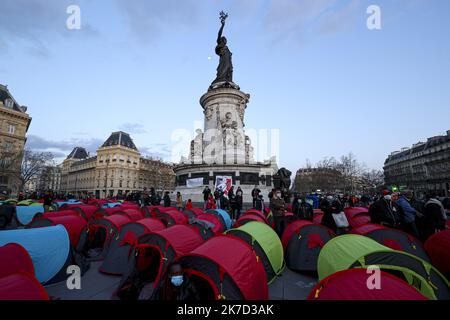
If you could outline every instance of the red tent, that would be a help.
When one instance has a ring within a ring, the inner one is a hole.
[[[93,205],[89,205],[71,204],[66,204],[61,207],[61,210],[74,210],[79,211],[81,215],[87,222],[91,219],[95,212],[99,210],[98,206]]]
[[[289,224],[282,235],[282,242],[285,253],[285,257],[286,265],[291,269],[299,271],[317,271],[317,263],[318,257],[323,246],[336,235],[331,230],[324,226],[316,224],[303,220],[298,220]]]
[[[341,271],[333,274],[324,279],[313,288],[308,296],[308,300],[428,300],[423,296],[417,290],[402,280],[386,272],[381,270],[380,289],[370,289],[368,285],[368,280],[371,274],[368,274],[367,269],[361,268],[354,268]]]
[[[133,249],[130,254],[130,258],[120,285],[117,294],[121,299],[137,299],[139,287],[139,283],[149,283],[154,282],[155,288],[159,283],[160,277],[166,270],[167,266],[177,258],[187,254],[202,244],[204,240],[195,227],[187,225],[175,225],[171,227],[163,230],[141,235],[135,242]]]
[[[39,282],[35,277],[33,262],[28,252],[20,245],[15,243],[11,243],[0,247],[0,300],[49,300],[47,293]]]
[[[224,235],[219,235],[209,240],[190,253],[183,256],[179,259],[185,271],[196,286],[199,291],[202,300],[224,299],[237,300],[264,300],[268,299],[268,290],[266,273],[261,259],[258,259],[250,245],[238,238]]]
[[[189,209],[185,209],[183,212],[183,213],[188,219],[193,218],[204,213],[204,211],[202,209],[198,208],[193,208]]]
[[[4,277],[11,274],[18,272],[25,272],[30,274],[34,276],[34,267],[30,256],[24,247],[16,243],[10,243],[0,247],[0,278]]]
[[[25,272],[18,272],[9,275],[0,279],[0,300],[49,300],[49,296],[45,290],[35,277]]]
[[[114,237],[111,242],[108,252],[99,270],[101,272],[110,274],[121,275],[126,272],[129,254],[138,237],[148,233],[160,231],[166,228],[164,224],[160,220],[153,218],[145,218],[134,222],[130,222],[122,226],[118,237]]]
[[[118,211],[113,214],[123,214],[129,217],[130,221],[136,221],[140,220],[144,218],[142,213],[140,210],[136,209],[123,209],[125,210]]]
[[[215,226],[216,227],[212,228],[212,232],[215,234],[219,234],[224,232],[226,229],[226,225],[225,227],[222,223],[222,220],[216,215],[209,213],[205,213],[201,214],[196,217],[197,219],[206,221],[214,224]]]
[[[323,217],[324,213],[317,213],[319,214],[315,214],[313,219],[313,223],[320,225]]]
[[[248,222],[252,221],[256,221],[264,223],[266,223],[266,220],[258,215],[243,215],[234,223],[233,228],[237,228],[243,225]]]
[[[434,266],[450,280],[450,230],[445,230],[431,236],[425,243],[425,248]]]
[[[153,206],[146,206],[141,209],[144,211],[145,216],[152,217],[156,217],[157,214],[163,212],[175,210],[177,211],[179,210],[175,207],[154,206]]]
[[[42,218],[49,218],[67,216],[75,216],[80,217],[80,212],[75,210],[64,210],[60,211],[53,211],[45,212],[39,215],[37,215],[33,218],[35,219]]]
[[[264,213],[256,209],[252,209],[254,208],[248,210],[242,215],[256,215],[261,217],[265,222],[267,224],[273,227],[273,218],[268,219],[268,215],[270,212],[269,210],[269,213]]]
[[[96,219],[90,222],[87,229],[88,230],[86,242],[84,246],[85,249],[90,261],[102,260],[105,256],[109,248],[112,239],[119,236],[119,233],[123,225],[130,222],[130,218],[128,216],[119,214],[108,216],[102,218]],[[96,251],[91,254],[90,250]]]
[[[188,218],[182,213],[176,209],[171,209],[169,210],[164,210],[157,213],[156,218],[160,219],[166,226],[169,226],[181,224],[187,224],[188,222]]]
[[[344,209],[344,212],[351,227],[355,228],[360,226],[371,222],[371,219],[368,212],[368,208],[364,207],[349,207]]]
[[[42,227],[55,226],[59,224],[64,226],[68,233],[71,245],[75,248],[78,246],[82,232],[87,230],[87,221],[83,218],[79,216],[71,215],[65,216],[45,217],[33,220],[33,221],[29,226],[33,228]]]
[[[427,254],[422,244],[419,240],[408,234],[400,230],[390,228],[376,224],[369,223],[352,229],[350,233],[355,234],[363,235],[368,237],[387,247],[391,248],[395,250],[403,251],[414,255],[421,258],[426,261],[430,263],[430,259]]]

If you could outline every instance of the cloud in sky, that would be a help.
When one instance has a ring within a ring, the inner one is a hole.
[[[28,135],[26,146],[28,148],[35,151],[45,151],[52,152],[56,158],[63,159],[76,147],[83,147],[92,154],[96,154],[97,149],[105,142],[101,139],[95,138],[74,138],[66,140],[51,140],[35,135]],[[164,159],[168,159],[171,153],[171,148],[168,144],[162,143],[154,143],[146,146],[139,146],[138,148],[142,156],[147,156]]]
[[[66,12],[67,7],[73,3],[68,0],[2,0],[1,5],[0,34],[0,53],[6,53],[11,45],[19,43],[27,52],[38,57],[47,57],[51,55],[48,49],[49,44],[54,42],[63,37],[69,37],[72,35],[66,27],[66,21],[69,16]],[[82,22],[82,27],[80,31],[84,35],[92,36],[97,34],[97,31],[89,24]],[[78,1],[81,7],[84,1]]]
[[[305,1],[283,0],[271,0],[268,7],[268,11],[264,19],[264,26],[275,42],[287,39],[291,40],[296,39],[297,44],[302,43],[309,34],[315,36],[335,33],[341,31],[344,26],[348,24],[356,10],[355,9],[361,0],[323,0]]]
[[[197,22],[198,14],[203,1],[191,0],[166,0],[162,1],[158,0],[115,0],[118,7],[133,36],[143,43],[150,43],[168,28],[185,27],[191,27]]]

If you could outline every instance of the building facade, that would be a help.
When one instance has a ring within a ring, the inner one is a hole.
[[[419,194],[424,194],[427,192],[435,192],[441,196],[449,196],[450,192],[450,130],[444,135],[428,138],[426,142],[419,142],[415,144],[410,148],[404,148],[400,151],[396,151],[391,153],[386,160],[384,165],[385,181],[387,185],[394,186],[401,189],[410,189]]]
[[[26,134],[32,119],[27,113],[27,107],[19,105],[13,97],[6,86],[0,84],[0,192],[6,191],[8,194],[17,195],[20,183],[18,182],[23,154],[24,147],[26,140]]]
[[[111,197],[141,191],[145,188],[153,187],[157,190],[162,191],[172,191],[175,186],[175,176],[172,165],[158,160],[142,157],[132,140],[129,134],[120,131],[112,133],[108,139],[99,147],[95,156],[90,156],[84,147],[76,147],[63,162],[59,166],[61,173],[60,191],[63,193],[70,193],[76,195],[91,194],[97,198]]]
[[[297,170],[296,176],[294,182],[293,191],[299,193],[307,193],[320,191],[325,193],[329,192],[333,193],[337,192],[341,192],[344,184],[344,179],[343,175],[339,171],[335,169],[325,168],[306,168]]]

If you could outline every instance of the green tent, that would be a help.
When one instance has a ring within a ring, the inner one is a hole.
[[[382,270],[390,273],[403,279],[429,299],[450,299],[450,285],[446,278],[436,269],[429,263],[414,255],[388,248],[367,237],[358,235],[343,235],[332,239],[326,243],[319,255],[318,262],[318,268],[319,280],[339,271],[352,268],[367,268],[370,266],[377,266]]]
[[[36,201],[29,199],[25,200],[23,200],[17,203],[17,205],[22,206],[28,206],[34,203]]]
[[[278,236],[272,228],[266,224],[261,222],[252,221],[245,224],[238,228],[228,230],[226,234],[232,235],[240,238],[252,246],[255,252],[262,262],[266,271],[268,283],[271,283],[285,268],[283,246]]]

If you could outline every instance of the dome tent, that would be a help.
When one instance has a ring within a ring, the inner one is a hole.
[[[161,276],[166,271],[166,267],[178,257],[187,254],[205,242],[197,228],[189,225],[175,225],[163,230],[142,235],[135,241],[131,252],[126,271],[123,275],[117,293],[118,297],[123,300],[136,300],[144,284],[154,282],[155,288],[158,284]]]
[[[92,220],[88,225],[87,231],[81,233],[81,238],[79,250],[85,253],[88,258],[88,261],[96,261],[103,260],[107,253],[112,240],[116,237],[118,237],[122,226],[131,221],[128,216],[117,214],[117,215],[106,216],[102,218]]]
[[[188,222],[188,218],[182,213],[180,211],[171,209],[172,210],[168,210],[160,211],[160,212],[156,214],[156,218],[162,221],[167,227],[180,224],[187,224]]]
[[[36,206],[17,206],[16,209],[16,215],[18,222],[22,225],[26,225],[30,223],[36,215],[40,213],[44,213],[44,208],[41,204]]]
[[[26,249],[32,260],[36,276],[39,282],[44,284],[48,284],[60,281],[66,277],[64,266],[71,262],[70,253],[70,243],[69,236],[63,225],[49,227],[28,229],[21,229],[4,231],[0,232],[0,245],[4,245],[10,243],[18,243]]]
[[[289,224],[282,235],[282,241],[285,252],[285,256],[286,264],[290,269],[298,271],[315,272],[317,271],[317,262],[319,254],[325,244],[336,235],[331,230],[324,226],[315,224],[304,220],[298,220]]]
[[[183,267],[185,273],[189,275],[191,280],[196,286],[198,290],[202,301],[207,300],[268,300],[268,292],[267,277],[261,259],[257,259],[255,253],[249,244],[237,237],[226,235],[219,235],[212,238],[188,254],[182,256],[179,260]]]
[[[399,230],[386,227],[377,224],[373,224],[369,223],[355,228],[349,233],[363,235],[372,239],[383,245],[392,249],[407,252],[414,255],[419,257],[428,262],[430,262],[430,259],[427,254],[421,242],[410,235],[404,232]]]
[[[25,248],[16,243],[10,243],[0,247],[0,300],[49,300],[48,295],[42,286],[38,281],[35,276],[34,268],[32,260]]]
[[[232,226],[232,222],[230,216],[228,212],[222,209],[209,209],[211,210],[206,210],[205,213],[209,213],[216,214],[220,218],[222,219],[225,226],[226,226],[226,230],[230,229]]]
[[[354,268],[340,271],[332,274],[321,281],[312,289],[307,299],[310,300],[396,300],[428,300],[414,288],[404,281],[386,272],[381,271],[380,276],[380,280],[381,284],[380,289],[375,290],[371,289],[367,286],[368,274],[366,269],[360,268]]]
[[[153,218],[145,218],[134,222],[130,222],[122,226],[118,237],[114,237],[111,242],[108,252],[102,264],[99,269],[100,272],[117,275],[121,275],[125,273],[128,265],[128,257],[132,247],[139,236],[152,232],[160,231],[166,228],[164,224],[160,220]]]
[[[267,276],[267,280],[269,284],[275,280],[278,275],[284,270],[285,265],[284,263],[283,248],[282,244],[278,236],[272,228],[265,223],[257,222],[250,222],[238,228],[228,230],[226,234],[238,237],[249,244],[261,260],[265,269]]]
[[[261,217],[258,215],[241,215],[238,220],[235,222],[233,227],[236,228],[246,224],[247,223],[254,221],[260,222],[262,223],[266,223],[266,220]]]
[[[325,245],[319,255],[318,264],[319,281],[336,272],[351,268],[366,268],[373,265],[379,266],[381,270],[391,273],[400,278],[405,280],[429,299],[450,299],[450,289],[448,281],[444,278],[440,272],[427,262],[413,255],[386,247],[367,237],[356,235],[343,235],[332,239]]]
[[[450,230],[445,230],[432,235],[425,243],[425,248],[427,252],[431,258],[433,265],[445,275],[450,280]]]

